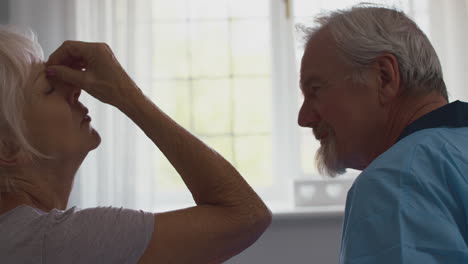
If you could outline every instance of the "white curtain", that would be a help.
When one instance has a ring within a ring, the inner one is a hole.
[[[42,0],[15,0],[10,2],[10,23],[29,26],[36,32],[45,52],[46,58],[65,40],[71,39],[94,42],[106,42],[114,51],[117,58],[129,74],[146,94],[150,94],[152,83],[151,75],[152,65],[152,30],[151,26],[152,0],[146,0]],[[143,132],[116,108],[102,103],[83,92],[80,100],[90,109],[91,123],[101,136],[102,142],[98,149],[91,151],[78,172],[68,206],[90,207],[100,205],[109,205],[150,210],[154,210],[155,204],[155,177],[152,162],[156,148]]]
[[[152,94],[152,49],[153,45],[152,32],[152,0],[10,0],[10,18],[12,23],[27,25],[36,31],[47,56],[66,39],[77,39],[85,41],[98,41],[108,43],[115,52],[118,59],[146,94]],[[102,145],[96,150],[91,152],[79,170],[70,201],[69,206],[77,205],[83,207],[102,205],[111,205],[150,210],[155,209],[155,188],[156,184],[153,166],[156,148],[134,124],[115,108],[103,104],[84,94],[81,100],[88,106],[93,119],[92,123],[102,136]],[[408,2],[411,7],[410,13],[429,36],[437,51],[441,60],[448,89],[452,100],[458,99],[468,101],[468,38],[467,34],[468,22],[468,0],[413,0]]]
[[[29,27],[35,31],[42,46],[46,57],[52,52],[66,39],[75,39],[76,34],[75,29],[75,0],[9,0],[9,18],[11,24],[17,24]]]
[[[102,205],[125,206],[123,207],[153,210],[155,205],[154,194],[155,178],[152,159],[156,150],[154,145],[134,123],[116,108],[97,101],[88,94],[82,97],[83,104],[87,105],[94,120],[92,124],[101,135],[102,143],[98,149],[90,153],[78,172],[74,188],[69,205],[77,205],[83,207]],[[84,41],[97,42],[105,42],[113,49],[117,58],[129,74],[146,94],[150,94],[152,85],[151,73],[153,56],[152,51],[152,9],[150,0],[141,0],[137,1],[129,0],[116,1],[112,0],[78,0],[76,4],[76,38]]]
[[[426,0],[427,4],[429,21],[422,23],[427,28],[422,28],[426,31],[440,58],[447,87],[450,101],[459,100],[468,101],[468,0],[452,0],[448,1],[432,0]],[[413,7],[424,1],[413,0]]]

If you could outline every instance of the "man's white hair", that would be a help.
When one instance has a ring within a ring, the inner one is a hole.
[[[29,96],[27,95],[29,83],[32,65],[39,63],[43,63],[43,52],[34,33],[29,29],[5,25],[1,25],[0,28],[0,146],[2,153],[9,153],[14,154],[21,150],[24,157],[29,160],[34,160],[35,157],[48,157],[41,153],[31,145],[27,138],[27,125],[24,119],[24,107],[28,104]],[[7,165],[2,165],[0,168],[0,193],[14,190],[14,186],[12,178],[10,174],[13,168]]]
[[[332,35],[343,58],[357,69],[357,78],[359,82],[364,83],[363,70],[372,63],[384,52],[392,53],[397,59],[402,83],[405,91],[417,94],[425,94],[436,90],[448,101],[448,96],[439,59],[433,47],[427,37],[417,25],[401,11],[395,9],[372,4],[362,3],[347,9],[330,12],[319,15],[315,20],[318,25],[314,27],[300,27],[306,34],[306,46],[316,32],[326,28]]]

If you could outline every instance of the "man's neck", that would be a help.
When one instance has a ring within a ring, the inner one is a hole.
[[[403,96],[390,106],[389,111],[388,125],[387,128],[385,150],[389,148],[396,143],[399,137],[405,128],[416,120],[425,115],[447,104],[447,102],[440,94],[432,93],[425,96],[419,97],[415,97]]]

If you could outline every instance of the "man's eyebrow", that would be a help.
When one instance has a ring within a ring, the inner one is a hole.
[[[304,79],[301,79],[299,84],[301,89],[302,90],[311,83],[317,82],[315,83],[320,83],[324,82],[317,76],[315,75],[311,75]]]

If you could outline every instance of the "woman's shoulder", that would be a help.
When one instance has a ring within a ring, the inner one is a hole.
[[[68,220],[74,220],[86,218],[116,218],[120,217],[124,218],[129,217],[152,217],[152,213],[120,207],[106,206],[105,207],[101,206],[82,209],[78,207],[74,206],[64,210],[54,208],[48,212],[39,209],[26,204],[22,204],[0,215],[0,223],[3,225],[9,223],[28,223],[32,221],[48,221],[48,220],[60,222]]]
[[[42,217],[47,214],[47,213],[39,209],[25,204],[21,204],[10,210],[1,214],[0,215],[0,219],[1,227],[9,222],[16,222],[14,223],[26,222],[27,220],[31,220]],[[14,219],[16,220],[11,220]]]
[[[27,205],[20,205],[0,215],[0,233],[2,234],[0,237],[0,255],[5,263],[34,263],[34,260],[42,256],[43,235],[47,226],[46,222],[47,213]]]

